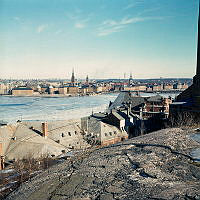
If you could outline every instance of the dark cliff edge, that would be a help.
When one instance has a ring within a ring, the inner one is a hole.
[[[42,172],[27,182],[22,184],[19,188],[8,196],[6,200],[21,200],[25,199],[32,200],[94,200],[113,200],[156,199],[162,200],[176,199],[195,200],[200,199],[200,168],[190,156],[191,149],[200,148],[200,144],[192,140],[190,137],[192,130],[185,130],[174,128],[157,131],[153,133],[128,140],[122,143],[101,148],[88,150],[47,170]]]

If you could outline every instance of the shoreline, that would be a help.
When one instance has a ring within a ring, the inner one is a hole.
[[[61,94],[45,94],[37,95],[39,94],[35,95],[18,95],[20,96],[11,95],[5,94],[7,95],[1,94],[0,96],[5,97],[34,97],[49,98],[63,98],[67,97],[65,98],[72,97],[80,97],[91,96],[104,95],[115,94],[120,92],[104,92],[106,93],[102,93],[88,94],[81,95],[79,94],[69,94],[65,95]]]
[[[75,97],[79,97],[92,96],[103,95],[116,94],[121,92],[119,91],[115,91],[117,92],[112,91],[114,92],[103,92],[99,93],[83,94],[64,94],[66,95],[62,94],[43,94],[37,95],[39,94],[31,95],[18,95],[18,96],[6,94],[0,94],[0,96],[7,97],[33,97],[50,98],[58,98]],[[140,95],[140,93],[155,94],[167,94],[165,93],[173,94],[177,94],[183,91],[181,90],[174,90],[176,91],[168,90],[170,91],[166,90],[162,90],[164,91],[121,91],[124,92],[128,92],[135,93],[139,92]]]

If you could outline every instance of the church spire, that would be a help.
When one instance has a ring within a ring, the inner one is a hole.
[[[86,79],[86,84],[89,84],[89,78],[87,74]]]
[[[75,77],[74,73],[74,69],[73,67],[71,79],[71,84],[74,85],[75,83]]]
[[[128,81],[129,87],[132,83],[132,78],[133,80],[132,76],[132,72],[131,71],[130,76]]]

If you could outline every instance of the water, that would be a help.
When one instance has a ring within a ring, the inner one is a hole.
[[[118,94],[111,94],[107,95],[90,96],[76,97],[63,97],[55,98],[49,97],[51,98],[37,97],[18,97],[0,96],[0,120],[4,120],[10,122],[14,122],[19,119],[28,120],[63,120],[79,118],[85,116],[90,115],[93,111],[95,112],[104,111],[109,104],[109,101],[114,101],[117,95]]]
[[[75,119],[89,115],[93,112],[103,112],[108,106],[110,101],[114,101],[118,94],[108,94],[92,96],[74,97],[59,97],[55,98],[51,97],[47,98],[48,97],[26,97],[0,96],[0,120],[11,122],[15,122],[20,119],[25,120],[62,120]],[[156,95],[151,93],[141,93],[141,96],[151,96]],[[173,97],[178,94],[161,94],[165,97],[171,96]]]
[[[198,149],[194,149],[191,153],[192,159],[193,157],[196,161],[200,162],[200,148],[196,148]],[[200,143],[200,133],[196,133],[198,134],[193,134],[191,137],[191,138],[199,143]]]

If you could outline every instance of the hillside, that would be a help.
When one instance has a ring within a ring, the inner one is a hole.
[[[20,200],[24,199],[33,200],[68,200],[111,200],[118,199],[122,200],[145,199],[196,199],[200,199],[200,168],[193,161],[190,156],[191,149],[200,148],[200,144],[190,139],[189,135],[194,132],[180,129],[165,129],[153,133],[128,140],[122,143],[81,153],[71,159],[54,166],[47,170],[42,172],[27,182],[22,184],[19,189],[13,192],[10,196],[5,199],[10,200]]]

